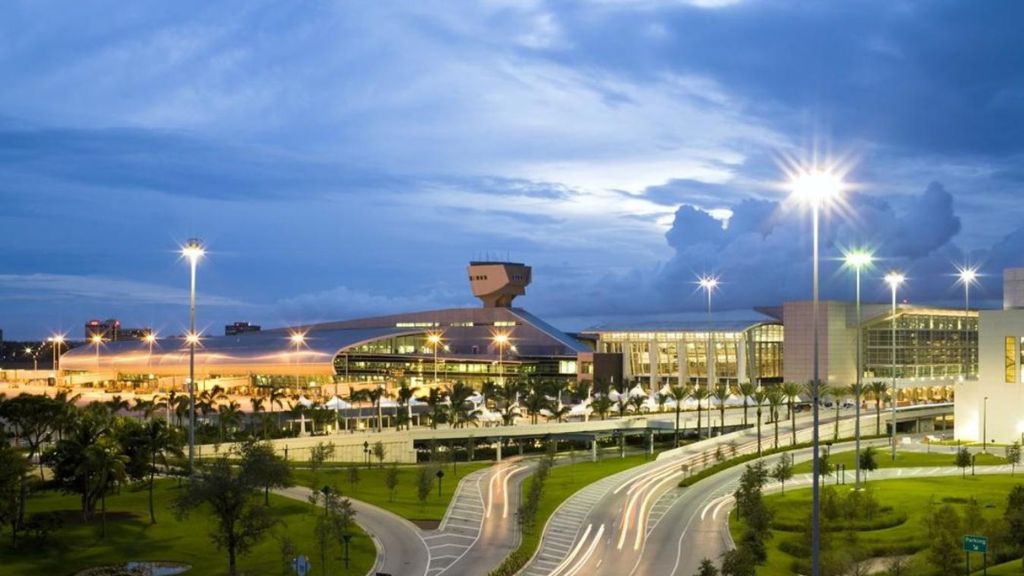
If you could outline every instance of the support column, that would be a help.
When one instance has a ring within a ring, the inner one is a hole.
[[[620,458],[625,458],[625,436],[624,434],[620,434]]]
[[[649,395],[653,396],[656,395],[660,382],[659,369],[659,360],[660,356],[659,352],[659,348],[657,340],[652,338],[649,342],[648,358],[650,363],[649,378],[650,376],[650,386]]]
[[[686,353],[685,340],[681,340],[676,343],[677,359],[678,383],[680,387],[685,386],[688,379],[688,365]]]
[[[653,456],[654,452],[654,435],[653,431],[649,430],[647,431],[648,447],[648,455]]]
[[[522,456],[524,452],[524,446],[523,448],[524,441],[521,437],[517,442],[519,456]]]
[[[747,361],[748,353],[745,335],[741,335],[736,344],[737,348],[737,383],[749,381]]]
[[[596,436],[591,442],[591,460],[596,463],[598,459],[598,453]]]
[[[497,440],[496,458],[496,462],[501,462],[502,460],[502,438],[499,437]]]

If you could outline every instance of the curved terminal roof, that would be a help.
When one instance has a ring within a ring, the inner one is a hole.
[[[204,339],[196,349],[196,374],[242,374],[256,372],[314,375],[334,375],[334,357],[344,350],[371,341],[387,337],[423,334],[425,330],[402,328],[365,328],[361,329],[318,330],[307,332],[303,346],[298,347],[290,341],[290,334],[278,331],[246,333],[234,336],[211,337]],[[120,341],[101,344],[98,355],[95,345],[86,345],[75,348],[62,355],[60,364],[61,370],[78,371],[106,371],[152,373],[180,373],[189,360],[189,348],[181,337],[157,340],[150,356],[149,345],[141,341]]]

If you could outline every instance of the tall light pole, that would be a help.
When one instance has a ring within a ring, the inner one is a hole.
[[[90,341],[95,347],[95,356],[97,375],[97,379],[100,368],[100,348],[104,341],[104,340],[101,334],[94,334],[90,337]]]
[[[438,384],[438,348],[442,341],[442,334],[438,333],[430,333],[427,338],[428,342],[433,346],[433,373],[434,371],[433,380],[434,380],[433,385],[436,388]]]
[[[964,351],[962,381],[966,381],[970,373],[969,367],[971,358],[969,340],[969,331],[967,325],[970,314],[970,289],[971,285],[977,282],[978,273],[977,268],[968,266],[958,268],[958,282],[964,285],[964,314],[965,312],[963,329],[964,339],[962,343]]]
[[[705,274],[698,277],[698,285],[706,292],[707,302],[707,323],[708,321],[707,336],[706,374],[707,402],[707,437],[711,438],[711,420],[712,414],[711,403],[713,368],[716,358],[714,347],[712,312],[712,295],[718,285],[719,281],[717,277],[709,274]],[[700,432],[698,429],[698,438]]]
[[[157,336],[155,332],[149,331],[143,336],[142,340],[148,347],[147,366],[151,365],[151,359],[153,351],[153,348],[157,340]]]
[[[814,167],[798,170],[790,183],[793,195],[796,200],[810,206],[812,211],[812,302],[813,348],[812,411],[813,416],[812,433],[812,576],[820,576],[820,547],[821,543],[819,454],[820,448],[819,425],[820,370],[819,347],[819,219],[821,208],[840,197],[844,185],[840,177],[829,170]]]
[[[55,383],[59,373],[59,362],[60,354],[59,349],[65,343],[65,338],[63,334],[56,334],[49,338],[49,340],[52,344],[52,367],[54,375]]]
[[[987,453],[987,406],[988,396],[985,396],[983,400],[983,408],[982,431],[982,435],[983,453]]]
[[[896,404],[898,393],[898,389],[896,372],[897,362],[896,328],[897,314],[897,289],[905,280],[905,276],[896,271],[891,271],[885,277],[885,282],[889,285],[891,290],[892,314],[891,326],[892,348],[891,358],[892,364],[891,368],[892,374],[891,419],[890,425],[891,439],[891,453],[892,461],[895,462],[896,458]]]
[[[38,371],[38,349],[33,354],[33,349],[30,347],[25,347],[25,355],[30,355],[33,359],[33,371]]]
[[[494,335],[493,337],[493,341],[498,348],[499,354],[498,364],[500,385],[504,386],[505,382],[503,368],[503,354],[504,348],[508,345],[510,341],[508,333],[501,332]]]
[[[188,382],[189,404],[189,432],[188,436],[189,444],[189,474],[194,473],[195,433],[195,350],[199,340],[195,325],[196,303],[196,274],[198,261],[206,253],[199,239],[193,238],[187,241],[181,252],[183,256],[189,261],[191,274],[190,279],[190,309],[189,332],[186,339],[189,349],[189,378]]]
[[[861,272],[863,268],[871,265],[873,258],[871,253],[863,250],[855,250],[845,254],[844,262],[846,266],[855,269],[856,295],[856,325],[857,329],[856,344],[856,377],[855,390],[856,394],[855,419],[855,490],[859,490],[861,473],[860,462],[860,443],[861,437],[860,428],[860,415],[863,371],[862,364],[862,324],[861,291]]]

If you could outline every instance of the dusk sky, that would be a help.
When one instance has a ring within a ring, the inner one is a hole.
[[[825,216],[823,254],[834,258],[844,246],[869,245],[888,260],[865,278],[867,299],[885,300],[880,274],[893,265],[908,272],[905,297],[912,302],[961,303],[951,272],[968,261],[988,275],[975,293],[983,305],[999,306],[1002,268],[1024,264],[1024,2],[925,1],[812,2],[719,0],[204,2],[5,2],[0,11],[0,219],[0,327],[8,339],[41,337],[60,329],[78,339],[89,318],[111,318],[178,334],[187,321],[188,269],[176,250],[189,236],[201,237],[210,250],[199,271],[199,325],[218,335],[227,321],[246,320],[270,326],[475,304],[464,271],[469,259],[508,257],[534,265],[534,283],[518,304],[568,330],[615,316],[700,310],[693,275],[713,271],[723,278],[715,308],[741,309],[810,297],[809,215],[786,200],[785,162],[818,156],[839,159],[852,186],[844,205]],[[822,270],[824,297],[850,297],[853,281],[831,261]]]

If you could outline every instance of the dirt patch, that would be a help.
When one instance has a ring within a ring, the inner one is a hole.
[[[412,523],[418,527],[423,530],[435,530],[440,526],[440,522],[435,520],[412,520]]]
[[[96,524],[101,522],[101,514],[98,510],[91,514],[88,521],[83,520],[81,510],[63,509],[65,510],[56,510],[48,513],[59,519],[63,525]],[[131,512],[119,511],[107,511],[106,516],[106,522],[121,522],[139,519],[139,515]]]

